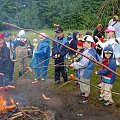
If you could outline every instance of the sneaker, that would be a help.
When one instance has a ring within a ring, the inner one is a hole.
[[[33,84],[38,82],[39,81],[35,78],[36,79],[32,82]]]
[[[101,82],[100,84],[97,85],[97,87],[101,88],[102,86]]]
[[[105,101],[103,104],[103,106],[108,106],[112,105],[113,102],[109,101]]]
[[[42,78],[40,79],[43,81],[46,79]]]
[[[60,82],[58,79],[56,82],[55,80],[55,85],[59,84]]]
[[[97,98],[99,101],[103,101],[105,100],[101,97],[97,97]]]
[[[78,103],[83,104],[88,103],[89,99],[88,101],[88,97],[83,97],[83,99],[78,101],[80,102]]]
[[[23,76],[22,75],[22,72],[19,72],[19,77]]]

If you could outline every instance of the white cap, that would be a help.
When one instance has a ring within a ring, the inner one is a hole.
[[[87,35],[82,38],[82,42],[88,41],[94,43],[93,37],[89,35]]]
[[[47,34],[46,33],[40,33],[41,35],[39,35],[39,37],[44,37],[44,36],[47,37]],[[42,36],[42,35],[44,35]]]
[[[25,36],[25,31],[24,30],[20,30],[19,34],[18,32],[18,37],[20,38],[24,38]]]

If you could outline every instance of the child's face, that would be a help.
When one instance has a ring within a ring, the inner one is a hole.
[[[110,53],[105,53],[105,57],[108,59],[110,59],[110,58],[112,54]]]
[[[113,37],[115,33],[113,32],[106,32],[106,35],[109,37]]]
[[[86,41],[83,43],[83,47],[87,48],[91,48],[92,44],[91,42]]]

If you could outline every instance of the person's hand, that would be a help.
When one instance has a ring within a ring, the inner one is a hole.
[[[56,54],[55,53],[54,58],[57,58],[59,56]]]
[[[71,68],[75,66],[73,65],[72,63],[70,66]]]
[[[60,54],[58,54],[57,56],[59,59],[60,55]]]
[[[99,41],[99,38],[96,36],[94,36],[95,39]]]
[[[95,72],[96,76],[98,73],[96,70]]]

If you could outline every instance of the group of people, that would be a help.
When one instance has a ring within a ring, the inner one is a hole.
[[[27,67],[28,68],[35,71],[35,80],[31,83],[37,83],[40,79],[44,81],[46,79],[49,63],[50,57],[54,59],[54,71],[55,83],[56,85],[60,84],[60,73],[62,75],[64,82],[68,82],[68,75],[67,75],[65,62],[67,58],[71,61],[70,67],[76,69],[76,74],[77,82],[80,87],[80,91],[81,99],[78,101],[81,103],[86,103],[89,101],[90,89],[90,78],[92,73],[94,69],[94,64],[93,60],[102,62],[106,66],[116,72],[116,67],[120,65],[120,38],[119,34],[120,30],[118,30],[116,24],[120,24],[118,17],[114,16],[112,20],[109,23],[108,27],[105,30],[102,25],[103,24],[98,24],[92,36],[92,32],[86,32],[86,36],[79,32],[69,32],[66,39],[63,29],[59,25],[55,25],[55,39],[54,37],[55,42],[52,42],[52,48],[50,48],[50,41],[46,33],[40,33],[39,37],[39,41],[36,39],[33,40],[33,45],[31,45],[30,41],[25,38],[25,31],[21,30],[18,34],[17,38],[13,42],[10,38],[10,34],[6,32],[0,34],[0,85],[5,87],[8,88],[13,81],[14,67],[14,62],[18,60],[19,67],[18,72],[19,70],[19,76],[22,76],[25,72]],[[116,78],[116,75],[109,70],[103,66],[100,71],[96,71],[95,74],[100,75],[100,81],[101,93],[97,100],[104,101],[103,105],[107,106],[113,103],[112,95],[111,91]],[[32,60],[29,66],[27,62],[28,55],[32,56]],[[85,55],[81,56],[79,52]],[[28,54],[29,50],[33,51]],[[50,55],[51,51],[52,52],[51,57]],[[106,34],[106,39],[104,38]]]

